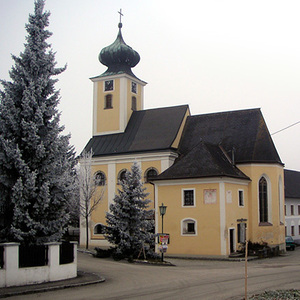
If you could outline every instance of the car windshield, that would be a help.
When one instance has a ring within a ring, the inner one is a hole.
[[[294,240],[290,237],[286,237],[286,241],[291,242]]]

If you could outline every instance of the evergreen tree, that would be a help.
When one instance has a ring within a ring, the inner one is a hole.
[[[120,182],[122,190],[118,189],[118,193],[114,199],[114,203],[110,205],[110,213],[106,214],[107,225],[106,232],[106,237],[110,243],[114,244],[114,254],[116,258],[128,258],[131,260],[138,255],[145,243],[151,243],[153,238],[152,232],[154,224],[152,219],[153,211],[147,209],[149,206],[150,200],[146,199],[148,195],[143,187],[141,180],[141,170],[136,162],[131,166],[131,171],[126,171],[125,179]]]
[[[50,45],[45,41],[53,34],[46,29],[49,23],[49,12],[44,12],[44,0],[35,0],[34,14],[29,14],[29,20],[25,27],[28,34],[26,38],[25,48],[19,57],[12,55],[15,64],[9,73],[11,81],[0,81],[5,89],[1,92],[0,107],[0,241],[19,241],[23,243],[39,243],[60,240],[69,218],[66,209],[66,203],[72,195],[73,185],[74,150],[69,144],[69,136],[62,135],[63,127],[59,125],[60,115],[57,108],[59,101],[59,93],[54,86],[57,80],[52,77],[59,74],[66,68],[56,68],[55,56]]]

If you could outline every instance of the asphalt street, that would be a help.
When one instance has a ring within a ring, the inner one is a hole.
[[[241,300],[244,295],[244,262],[176,259],[166,259],[176,266],[157,266],[138,264],[131,264],[123,261],[117,262],[110,259],[99,259],[85,253],[78,253],[78,269],[87,272],[97,273],[107,280],[102,283],[86,286],[26,295],[12,297],[8,299],[47,299],[51,300],[82,299],[128,299],[132,300],[143,299],[184,299]],[[287,252],[287,255],[268,259],[255,260],[248,262],[248,295],[254,294],[273,289],[300,289],[300,247],[294,251]]]

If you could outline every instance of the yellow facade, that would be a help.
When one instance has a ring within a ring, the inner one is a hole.
[[[106,214],[109,210],[109,204],[112,202],[109,202],[109,188],[112,188],[108,186],[110,182],[114,185],[112,194],[115,195],[121,187],[118,183],[119,176],[121,172],[126,170],[130,170],[133,162],[122,162],[110,161],[109,163],[114,165],[114,169],[115,171],[113,175],[109,175],[108,168],[108,164],[100,164],[94,163],[92,169],[93,175],[100,171],[104,173],[107,181],[107,185],[103,187],[101,186],[98,187],[98,192],[104,191],[103,197],[100,203],[92,214],[90,220],[90,226],[89,230],[90,238],[90,246],[107,246],[107,242],[102,234],[94,234],[95,225],[100,224],[106,225]],[[140,163],[142,178],[142,180],[146,189],[145,193],[150,193],[146,198],[152,201],[149,204],[149,209],[155,209],[154,194],[154,187],[152,184],[145,182],[146,178],[145,177],[147,170],[154,168],[159,173],[161,173],[161,160],[147,160]]]
[[[115,133],[124,131],[133,111],[132,102],[134,96],[136,103],[136,110],[143,110],[143,90],[145,83],[130,77],[131,76],[112,76],[110,77],[102,77],[91,80],[95,83],[94,92],[94,102],[95,100],[94,107],[94,131],[93,135],[97,135]],[[113,89],[105,92],[105,81],[109,80],[113,80]],[[107,95],[111,95],[112,103],[112,107],[107,108],[105,100]],[[136,91],[132,92],[132,86],[133,82],[136,86]]]
[[[283,208],[284,204],[283,187],[283,166],[275,165],[266,165],[252,165],[242,166],[238,167],[246,174],[251,176],[251,183],[249,183],[249,207],[250,205],[249,214],[249,237],[254,242],[261,242],[265,241],[272,245],[279,245],[285,243],[285,234]],[[266,177],[268,182],[269,215],[269,220],[268,224],[260,224],[258,212],[259,212],[258,189],[258,184],[259,180],[262,176]]]
[[[156,181],[157,196],[156,203],[157,207],[163,203],[167,206],[167,211],[164,217],[164,233],[170,233],[170,243],[168,246],[168,255],[205,255],[222,256],[227,255],[239,249],[240,245],[238,238],[238,224],[240,219],[247,219],[247,240],[256,243],[266,243],[270,246],[279,246],[281,250],[284,250],[284,223],[280,221],[280,211],[283,212],[283,201],[279,203],[279,193],[280,189],[277,185],[282,181],[278,179],[283,177],[283,167],[279,165],[250,165],[238,167],[251,178],[251,181],[215,179],[211,179],[212,182],[208,179],[203,182],[195,180],[191,183],[187,180],[161,183]],[[260,224],[258,214],[259,210],[258,189],[258,182],[262,175],[268,178],[270,214],[269,212],[270,224]],[[192,207],[184,207],[182,204],[182,191],[186,189],[190,189],[195,191],[195,205]],[[185,220],[191,220],[195,221],[196,230],[195,234],[183,234],[182,223]],[[205,203],[205,190],[210,190],[215,191],[215,198],[213,203]],[[157,211],[157,233],[161,233],[161,218]],[[243,204],[239,203],[239,192],[243,192]],[[232,229],[233,235],[229,235]]]
[[[120,78],[114,80],[114,90],[105,92],[104,89],[104,80],[97,83],[98,95],[97,100],[97,132],[101,133],[108,132],[118,131],[120,128]],[[112,108],[110,109],[105,108],[105,97],[108,93],[112,95]]]

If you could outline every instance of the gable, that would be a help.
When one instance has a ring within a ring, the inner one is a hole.
[[[249,177],[247,176],[235,166],[230,162],[222,150],[218,145],[209,144],[202,142],[200,142],[190,151],[186,154],[179,157],[171,167],[154,179],[156,180],[197,178],[210,177],[228,177],[249,180]]]
[[[231,158],[234,152],[235,162],[238,163],[278,163],[282,164],[278,154],[261,113],[260,109],[251,109],[247,110],[233,111],[193,116],[188,118],[178,150],[182,155],[192,150],[195,145],[201,141],[222,146]]]

